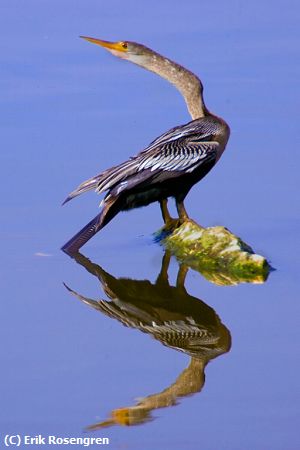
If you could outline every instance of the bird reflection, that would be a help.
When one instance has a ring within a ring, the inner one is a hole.
[[[186,275],[188,270],[187,266],[180,265],[175,286],[171,286],[168,277],[168,269],[171,256],[167,251],[163,257],[160,272],[155,283],[145,280],[137,280],[114,277],[80,253],[73,254],[72,257],[89,272],[97,277],[110,300],[93,300],[78,293],[65,284],[66,288],[80,300],[111,318],[116,319],[126,326],[134,328],[149,334],[164,345],[187,354],[191,357],[189,365],[170,386],[161,392],[150,395],[140,400],[134,405],[113,410],[110,418],[88,427],[89,430],[95,430],[103,427],[117,424],[122,425],[135,425],[151,420],[151,410],[176,405],[177,399],[201,391],[205,381],[204,368],[210,360],[230,350],[231,342],[230,332],[221,322],[215,311],[199,299],[187,293],[184,284]]]

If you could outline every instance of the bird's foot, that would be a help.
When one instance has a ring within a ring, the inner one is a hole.
[[[181,220],[170,217],[165,223],[164,228],[167,232],[171,232],[177,228],[181,225]]]
[[[189,216],[185,214],[186,215],[180,215],[179,220],[178,218],[180,225],[181,225],[185,223],[186,222],[190,221],[190,220]]]

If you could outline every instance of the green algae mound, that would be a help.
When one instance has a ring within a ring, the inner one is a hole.
[[[255,254],[249,245],[245,243],[238,237],[222,226],[204,228],[190,219],[181,224],[174,222],[173,226],[160,229],[155,235],[163,247],[171,252],[180,262],[201,273],[205,278],[214,283],[220,285],[234,285],[242,282],[255,283],[263,283],[267,278],[271,268],[266,259],[262,256]]]

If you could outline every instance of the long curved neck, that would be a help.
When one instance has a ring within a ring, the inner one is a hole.
[[[162,56],[155,52],[153,52],[144,59],[138,58],[131,61],[155,73],[164,78],[175,86],[180,92],[184,98],[189,112],[193,120],[203,117],[209,113],[205,105],[202,94],[203,88],[201,81],[195,74],[169,59]]]

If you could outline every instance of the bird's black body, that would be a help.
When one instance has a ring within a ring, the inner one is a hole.
[[[211,169],[215,164],[215,159],[211,159],[210,161],[206,162],[192,174],[183,174],[179,176],[174,173],[167,174],[163,171],[160,177],[155,178],[150,177],[150,181],[148,180],[122,194],[115,197],[116,201],[111,208],[112,209],[111,213],[114,211],[118,212],[146,206],[154,202],[173,197],[180,201],[184,199],[192,186],[203,178]],[[107,195],[114,196],[114,191],[118,192],[118,187],[117,187]],[[105,224],[108,223],[107,217]]]

